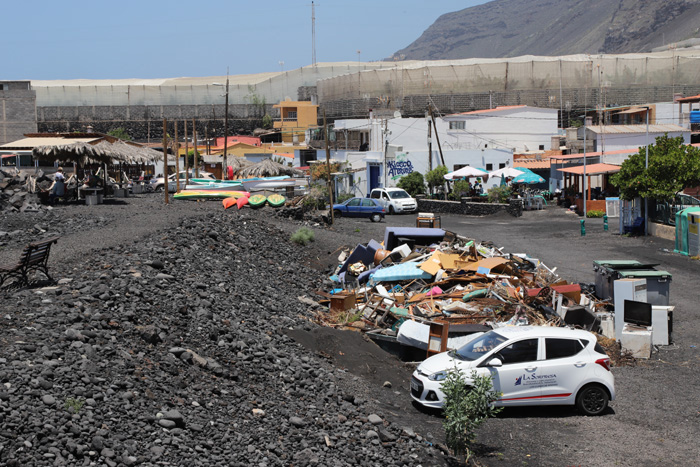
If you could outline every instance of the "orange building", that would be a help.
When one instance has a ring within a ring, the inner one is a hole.
[[[315,128],[318,124],[317,118],[318,110],[318,105],[314,105],[309,101],[295,101],[287,100],[274,105],[273,108],[279,109],[280,118],[274,120],[273,127],[280,130],[283,143],[292,143],[296,144],[304,142],[305,138],[305,131],[310,128]]]

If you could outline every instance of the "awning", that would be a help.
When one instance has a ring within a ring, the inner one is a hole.
[[[617,173],[621,170],[621,167],[616,165],[601,163],[585,165],[585,175],[597,175]],[[574,174],[577,175],[584,175],[584,166],[582,165],[568,168],[556,169],[561,172]]]
[[[1,155],[0,158],[4,159],[7,158],[13,158],[19,156],[16,154],[4,154],[6,155]]]

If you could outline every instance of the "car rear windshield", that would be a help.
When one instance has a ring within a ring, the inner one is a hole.
[[[508,339],[493,331],[489,331],[483,335],[469,342],[455,351],[453,355],[457,358],[468,361],[473,361],[481,357],[501,344],[507,341]]]

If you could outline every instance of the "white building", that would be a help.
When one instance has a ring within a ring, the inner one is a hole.
[[[442,119],[448,124],[447,133],[443,147],[458,149],[476,149],[493,148],[510,149],[517,153],[535,153],[550,149],[552,137],[558,135],[558,110],[532,107],[522,105],[518,106],[507,106],[449,115]]]
[[[674,124],[650,124],[648,127],[648,141],[647,138],[647,124],[638,124],[636,125],[594,125],[585,127],[587,140],[593,141],[593,151],[605,153],[633,148],[644,147],[648,144],[654,144],[656,138],[665,134],[673,138],[682,136],[685,144],[691,143],[691,130]],[[579,134],[579,140],[583,138],[584,127],[578,128]]]
[[[522,105],[482,110],[451,115],[435,119],[435,126],[429,130],[430,118],[402,118],[380,119],[371,116],[367,119],[337,120],[334,125],[337,140],[342,148],[343,139],[353,132],[359,133],[359,138],[353,138],[367,144],[367,151],[334,151],[332,158],[347,161],[349,167],[356,171],[352,177],[348,177],[348,189],[364,194],[376,187],[396,185],[402,177],[414,171],[424,173],[444,163],[450,172],[468,165],[490,171],[513,165],[513,153],[540,152],[550,148],[552,136],[558,135],[558,111],[554,109],[541,109]],[[500,178],[481,183],[487,188],[500,182]],[[363,170],[367,170],[365,176],[360,175]],[[439,150],[438,141],[442,151],[442,158]],[[429,156],[429,134],[431,151]]]

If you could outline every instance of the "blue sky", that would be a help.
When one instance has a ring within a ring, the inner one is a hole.
[[[6,2],[2,8],[3,23],[0,44],[0,80],[21,80],[155,78],[224,75],[228,66],[232,75],[292,69],[311,64],[311,0],[226,1],[222,0],[205,0],[197,2],[152,0],[108,2],[104,0],[76,1],[37,0]],[[419,37],[440,15],[483,3],[487,0],[316,0],[316,56],[318,62],[358,60],[367,61],[380,60],[405,47]]]

